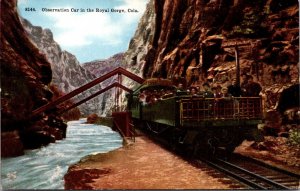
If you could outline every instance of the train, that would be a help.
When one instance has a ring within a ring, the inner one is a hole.
[[[206,98],[200,95],[192,95],[188,91],[180,90],[174,85],[171,80],[165,79],[148,79],[128,96],[128,108],[131,113],[134,125],[141,129],[151,133],[153,135],[165,140],[171,148],[185,148],[186,152],[193,156],[203,153],[213,153],[218,149],[224,150],[228,153],[232,153],[236,147],[246,140],[262,141],[263,137],[258,128],[258,124],[263,123],[262,101],[260,97],[239,97],[217,98]]]

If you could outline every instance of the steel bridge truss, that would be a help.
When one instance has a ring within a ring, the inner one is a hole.
[[[116,82],[104,88],[82,100],[65,109],[64,110],[59,112],[61,114],[72,109],[101,94],[107,91],[112,88],[118,88],[117,90],[117,94],[114,96],[119,96],[120,94],[120,89],[122,89],[128,92],[132,92],[132,90],[122,85],[121,82],[122,80],[121,75],[123,75],[141,84],[145,81],[144,79],[124,69],[124,68],[119,67],[108,73],[74,90],[67,94],[60,97],[55,100],[36,109],[32,112],[32,116],[36,116],[46,111],[55,107],[60,104],[85,91],[99,84],[104,81],[113,76],[118,75],[118,82]],[[117,97],[114,98],[117,99]]]

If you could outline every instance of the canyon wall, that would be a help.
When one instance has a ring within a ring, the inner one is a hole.
[[[286,1],[282,0],[253,1],[249,0],[189,0],[185,1],[179,0],[156,0],[154,4],[155,14],[155,23],[153,39],[148,45],[149,51],[145,54],[143,76],[147,78],[152,77],[172,78],[177,74],[186,79],[188,85],[199,86],[201,89],[204,82],[208,82],[212,85],[228,86],[236,76],[235,55],[234,46],[229,45],[239,44],[241,74],[244,73],[253,76],[255,81],[258,81],[262,85],[263,89],[261,93],[265,100],[266,111],[278,108],[278,101],[282,92],[291,87],[299,85],[299,5],[297,0]],[[295,101],[294,106],[299,105],[299,101]]]
[[[146,6],[146,10],[140,20],[137,28],[134,35],[130,41],[128,49],[124,55],[124,68],[133,73],[143,78],[143,73],[147,54],[152,54],[151,44],[153,40],[155,31],[155,21],[156,15],[154,7],[155,3],[155,0],[150,0]],[[130,79],[124,77],[123,84],[127,87],[134,90],[136,88],[141,85]],[[127,100],[124,92],[121,96],[121,109],[126,109],[126,106]]]
[[[83,64],[83,68],[84,68],[92,73],[97,77],[99,77],[119,67],[121,67],[125,68],[124,63],[124,53],[119,53],[114,55],[107,59],[97,60],[89,62]],[[103,96],[102,98],[100,111],[101,111],[100,115],[105,116],[110,116],[114,108],[115,102],[114,98],[116,90],[115,88],[114,88],[102,94]],[[106,87],[112,84],[117,81],[117,76],[114,76],[102,82],[101,85],[102,87]]]
[[[53,39],[53,34],[50,29],[44,29],[39,26],[33,26],[27,19],[22,19],[22,23],[28,35],[31,40],[46,57],[50,63],[52,71],[52,79],[51,84],[57,87],[60,91],[64,93],[68,93],[82,86],[95,79],[95,75],[94,75],[83,67],[80,64],[75,55],[73,55],[67,51],[61,49],[60,45]],[[87,115],[91,113],[101,113],[102,96],[99,96],[79,106],[80,110],[83,115]],[[102,88],[99,85],[80,94],[76,97],[72,98],[73,102],[77,102],[92,94]]]
[[[48,61],[31,42],[27,37],[26,31],[23,28],[18,15],[16,5],[16,0],[10,1],[1,1],[1,47],[0,52],[1,74],[1,157],[12,156],[17,156],[23,154],[23,148],[36,148],[42,145],[46,145],[57,140],[64,138],[66,134],[66,127],[61,118],[50,112],[33,117],[31,116],[31,112],[35,109],[51,101],[53,94],[49,86],[52,79],[52,72],[50,64]]]
[[[137,75],[142,77],[145,64],[145,59],[147,54],[150,49],[150,45],[153,39],[155,30],[155,18],[156,16],[154,6],[154,0],[150,0],[147,6],[146,10],[140,20],[137,28],[134,35],[130,41],[128,49],[125,53],[119,53],[106,60],[99,60],[83,64],[83,67],[91,72],[95,75],[98,76],[112,70],[117,67],[122,67],[127,70]],[[120,108],[115,108],[115,90],[107,92],[103,94],[102,115],[111,115],[112,110],[118,109],[125,110],[127,101],[126,98],[126,93],[124,90],[119,96],[120,100],[119,104]],[[122,75],[122,84],[127,87],[133,90],[139,86],[139,84],[132,80]],[[103,87],[108,85],[117,80],[117,78],[115,77],[103,83]]]

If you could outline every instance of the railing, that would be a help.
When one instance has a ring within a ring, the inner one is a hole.
[[[136,132],[134,124],[130,123],[128,124],[131,126],[130,130],[131,138],[135,143]]]
[[[230,119],[262,119],[262,107],[261,98],[257,97],[241,97],[237,98],[205,98],[207,99],[200,98],[180,99],[180,117],[181,121],[200,121],[207,120]]]
[[[113,120],[113,123],[123,138],[125,138],[126,137],[124,133],[120,127],[119,126],[117,122],[115,121],[117,120]]]
[[[131,137],[130,137],[135,143],[135,139],[136,133],[134,125],[131,123],[128,124],[133,128],[130,128],[129,130]],[[120,133],[123,138],[125,139],[126,137],[124,133],[120,127],[116,120],[112,119],[113,121],[113,123],[117,129]]]

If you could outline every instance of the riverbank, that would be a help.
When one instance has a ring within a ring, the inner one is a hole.
[[[229,185],[225,183],[226,179],[218,178],[214,177],[204,170],[202,170],[191,165],[179,157],[157,145],[145,136],[140,136],[136,138],[136,142],[127,145],[121,148],[108,153],[89,156],[84,158],[78,163],[70,167],[67,174],[65,176],[65,189],[230,189]]]

